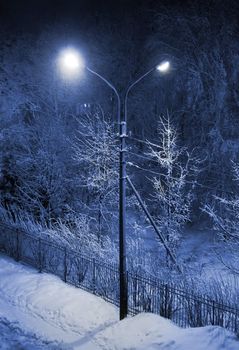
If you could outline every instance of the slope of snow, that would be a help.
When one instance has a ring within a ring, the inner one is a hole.
[[[154,314],[142,314],[119,322],[117,308],[99,298],[79,289],[65,284],[56,277],[45,273],[41,274],[31,268],[15,262],[11,259],[0,255],[0,349],[24,349],[28,350],[43,349],[74,349],[95,350],[102,349],[107,350],[148,349],[189,350],[193,349],[198,350],[234,350],[239,349],[239,344],[234,335],[219,327],[212,327],[181,329],[168,320]]]
[[[0,318],[0,349],[5,350],[10,350],[15,349],[13,350],[21,349],[30,350],[34,348],[34,350],[49,349],[56,350],[59,348],[58,345],[48,341],[42,340],[34,334],[26,332],[20,328],[18,322],[10,322],[5,318]]]

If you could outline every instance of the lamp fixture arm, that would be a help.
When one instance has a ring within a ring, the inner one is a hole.
[[[106,83],[114,92],[117,98],[118,107],[118,111],[117,120],[119,126],[120,124],[120,123],[121,115],[120,117],[121,111],[121,103],[119,94],[117,90],[112,83],[111,83],[104,77],[100,74],[96,72],[88,67],[85,68],[88,70],[88,71],[96,76]]]
[[[129,86],[127,90],[126,90],[124,102],[124,120],[127,124],[127,105],[128,95],[132,88],[137,84],[144,78],[148,75],[155,70],[155,67],[154,67],[141,76]]]

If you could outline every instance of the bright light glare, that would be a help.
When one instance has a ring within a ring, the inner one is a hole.
[[[73,53],[71,52],[67,53],[66,53],[63,58],[63,62],[62,62],[64,66],[68,69],[73,70],[78,69],[80,64],[79,63],[78,57]]]
[[[170,67],[170,62],[168,61],[164,61],[166,62],[163,62],[156,67],[157,70],[163,73],[168,71]]]
[[[84,63],[79,53],[74,49],[69,48],[64,50],[60,53],[58,64],[62,74],[68,77],[74,75],[74,76],[80,73],[84,67]]]

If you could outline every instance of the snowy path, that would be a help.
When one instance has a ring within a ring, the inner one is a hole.
[[[26,350],[30,350],[34,348],[34,350],[51,349],[58,349],[57,345],[44,340],[42,341],[34,334],[28,333],[22,330],[19,326],[18,322],[10,322],[4,318],[0,318],[0,349],[5,350],[20,350],[24,348]]]
[[[75,348],[85,345],[82,348],[86,349],[86,344],[90,342],[94,334],[102,330],[113,323],[117,322],[118,312],[114,306],[105,302],[101,299],[81,290],[63,283],[59,278],[45,273],[40,274],[35,270],[23,265],[15,263],[12,259],[4,257],[0,257],[0,317],[6,317],[11,322],[18,322],[21,328],[31,333],[36,333],[40,338],[52,341],[56,340],[64,343],[64,348],[71,347],[73,343]],[[94,342],[90,345],[92,349],[99,349]]]
[[[65,284],[58,278],[49,274],[40,274],[35,270],[15,262],[11,259],[0,255],[0,349],[9,350],[67,349],[84,350],[154,350],[158,349],[177,350],[223,350],[239,350],[239,344],[232,334],[218,327],[209,327],[190,329],[180,329],[169,321],[153,314],[142,314],[118,323],[118,310],[112,305],[95,296],[74,287]]]

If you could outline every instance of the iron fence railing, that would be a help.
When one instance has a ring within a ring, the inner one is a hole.
[[[119,304],[119,273],[117,265],[108,264],[96,259],[85,256],[75,251],[46,240],[42,238],[36,237],[20,229],[1,224],[0,227],[0,250],[18,261],[22,261],[42,271],[49,272],[60,277],[65,282],[81,288],[93,293],[118,306]],[[239,309],[219,303],[206,297],[194,295],[177,287],[172,284],[164,283],[158,279],[145,277],[128,272],[127,277],[128,301],[128,312],[133,315],[142,312],[150,312],[155,313],[172,320],[181,327],[194,327],[210,325],[217,325],[225,328],[239,335]]]

